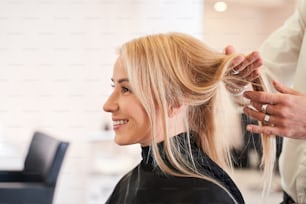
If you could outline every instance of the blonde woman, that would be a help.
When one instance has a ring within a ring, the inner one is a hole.
[[[177,33],[168,33],[145,36],[126,43],[119,49],[119,56],[115,64],[112,77],[113,91],[104,105],[104,111],[112,113],[113,127],[115,134],[115,142],[120,145],[125,145],[139,143],[142,149],[142,162],[121,179],[106,203],[110,204],[117,203],[145,204],[146,203],[244,203],[241,193],[227,172],[230,166],[230,158],[229,151],[232,139],[239,131],[239,114],[234,121],[236,114],[230,110],[230,96],[226,90],[230,90],[237,94],[238,86],[241,81],[231,74],[232,65],[237,58],[245,59],[243,56],[227,55],[213,51],[200,41],[188,35]],[[266,160],[274,160],[268,156],[270,152],[269,137],[264,140],[264,150]]]

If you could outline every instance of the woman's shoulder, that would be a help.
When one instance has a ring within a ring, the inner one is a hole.
[[[220,185],[219,185],[212,181],[206,179],[194,178],[187,178],[185,177],[183,182],[176,182],[176,184],[179,188],[180,184],[182,188],[181,187],[175,195],[179,195],[177,200],[182,200],[187,202],[196,203],[230,203],[235,203],[234,199],[230,192]]]
[[[152,178],[143,178],[139,183],[134,181],[129,175],[125,175],[121,180],[116,187],[112,195],[109,199],[107,203],[119,203],[123,201],[130,203],[140,204],[145,203],[188,203],[192,204],[211,203],[233,204],[236,203],[231,195],[224,189],[218,185],[210,181],[204,179],[187,177],[161,177],[156,175],[154,184]],[[129,186],[133,186],[133,188],[128,188]]]
[[[243,198],[239,189],[231,178],[225,170],[223,169],[217,164],[205,153],[202,150],[198,149],[197,150],[193,152],[196,159],[195,161],[197,166],[198,171],[202,173],[204,175],[212,179],[223,186],[222,188],[214,182],[213,183],[207,185],[215,185],[220,188],[227,193],[228,192],[240,203],[244,203]],[[208,179],[207,182],[209,182]]]
[[[114,188],[113,191],[106,202],[106,204],[112,204],[123,203],[126,197],[129,197],[129,191],[128,186],[135,181],[132,180],[134,180],[133,178],[138,170],[139,166],[138,164],[137,166],[123,176],[118,182]]]
[[[223,189],[217,185],[213,183],[207,182],[202,182],[201,181],[202,185],[193,186],[192,184],[197,182],[191,182],[192,179],[186,179],[189,180],[189,184],[183,187],[178,185],[172,188],[163,188],[147,190],[142,190],[136,194],[136,200],[141,201],[146,201],[138,203],[188,203],[192,204],[213,203],[232,204],[236,203],[229,193],[228,193]]]

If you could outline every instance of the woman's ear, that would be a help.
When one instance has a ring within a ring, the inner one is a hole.
[[[179,105],[177,106],[173,106],[169,108],[168,119],[168,130],[170,135],[176,135],[180,133],[188,131],[187,130],[185,124],[186,119],[187,105]]]
[[[180,104],[172,106],[171,105],[168,109],[168,114],[169,118],[172,118],[178,115],[184,110],[185,110],[185,107],[187,106]]]

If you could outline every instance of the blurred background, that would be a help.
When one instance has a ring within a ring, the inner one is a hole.
[[[119,147],[112,142],[113,134],[111,130],[110,115],[103,112],[102,105],[111,91],[110,81],[113,64],[116,58],[116,48],[126,41],[145,34],[174,31],[188,33],[204,41],[221,52],[226,45],[234,45],[239,52],[247,53],[257,49],[268,35],[283,23],[286,18],[294,11],[295,0],[230,0],[224,1],[206,0],[63,0],[0,0],[0,162],[0,169],[21,169],[33,132],[39,130],[71,143],[68,154],[65,160],[57,185],[54,204],[87,204],[104,203],[118,179],[140,160],[139,146]],[[235,177],[243,192],[247,203],[257,203],[261,193],[259,175],[256,165],[256,154],[248,154],[250,165],[246,168],[237,169]],[[278,175],[268,203],[279,203],[281,196]]]

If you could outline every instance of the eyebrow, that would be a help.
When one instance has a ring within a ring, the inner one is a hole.
[[[118,82],[119,84],[125,82],[129,82],[128,78],[121,78],[123,79],[119,79]],[[114,79],[112,77],[111,81],[114,82]]]

